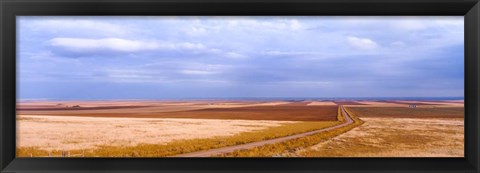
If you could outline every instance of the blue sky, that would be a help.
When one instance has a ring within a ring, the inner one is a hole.
[[[463,16],[453,17],[325,17],[318,16],[288,17],[44,17],[22,16],[17,18],[18,35],[17,72],[17,98],[24,99],[44,98],[49,99],[142,99],[244,97],[428,97],[463,96],[464,80],[464,32]]]

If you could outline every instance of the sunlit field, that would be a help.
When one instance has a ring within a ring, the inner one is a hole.
[[[131,102],[113,101],[109,102],[27,102],[19,104],[17,120],[17,156],[22,157],[164,157],[168,156],[189,157],[189,153],[203,157],[318,157],[353,156],[463,156],[463,109],[458,103],[447,104],[437,103],[441,107],[410,108],[405,104],[384,106],[391,103],[378,102],[380,106],[375,107],[374,102],[364,103],[353,101],[332,102],[328,101],[271,101],[265,102],[243,101],[202,101],[180,102],[143,101]],[[342,151],[346,147],[354,147],[348,152]],[[301,135],[290,139],[282,139],[294,135]],[[347,124],[346,117],[353,120]],[[345,114],[340,108],[345,107]],[[412,150],[405,153],[401,150]],[[301,134],[314,131],[316,133]],[[435,129],[435,133],[428,132]],[[337,142],[342,141],[348,145]],[[420,153],[415,150],[425,151]],[[373,133],[376,135],[364,135]],[[315,131],[326,129],[320,132]]]

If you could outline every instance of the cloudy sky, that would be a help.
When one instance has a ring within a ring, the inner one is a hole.
[[[17,17],[18,36],[17,71],[18,99],[147,99],[192,98],[258,97],[412,97],[463,96],[464,80],[464,38],[463,17],[275,17],[30,17]]]

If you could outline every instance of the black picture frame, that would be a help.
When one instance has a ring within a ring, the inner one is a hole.
[[[0,90],[0,169],[2,173],[19,172],[341,172],[429,172],[436,173],[455,172],[470,173],[479,172],[480,167],[479,120],[479,91],[480,44],[480,5],[478,0],[0,0],[1,51]],[[460,158],[150,158],[91,158],[87,159],[77,158],[15,158],[15,143],[16,67],[16,16],[38,16],[73,15],[132,15],[136,16],[149,15],[304,15],[372,15],[429,16],[457,15],[465,17],[465,158]]]

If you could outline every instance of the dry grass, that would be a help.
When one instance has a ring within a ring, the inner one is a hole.
[[[83,152],[86,156],[99,157],[121,157],[125,156],[148,157],[168,156],[190,152],[234,145],[274,138],[320,129],[338,124],[337,117],[337,106],[305,106],[310,102],[247,102],[213,101],[169,102],[124,101],[126,102],[85,102],[49,103],[37,102],[23,105],[28,108],[47,108],[47,110],[37,110],[19,111],[17,136],[18,156],[46,156],[49,152],[54,155],[64,150],[74,153]],[[87,107],[89,110],[56,110],[67,104],[77,104]],[[37,112],[51,116],[41,115],[25,116],[25,112]],[[123,109],[118,106],[149,106],[145,107]],[[116,109],[103,109],[112,106]],[[319,122],[316,120],[328,120]],[[99,107],[98,111],[94,107]]]
[[[311,157],[464,157],[464,142],[463,119],[421,119],[399,118],[362,118],[365,122],[365,124],[346,133],[318,144],[310,148],[297,152],[297,155]]]
[[[62,148],[73,156],[98,157],[161,157],[242,144],[285,136],[330,127],[345,121],[337,106],[320,106],[310,105],[315,102],[264,102],[227,102],[221,101],[211,102],[143,102],[139,105],[148,105],[152,107],[125,109],[58,111],[38,111],[47,114],[53,114],[57,116],[17,116],[17,157],[60,156]],[[420,105],[416,108],[387,107],[390,103],[382,105],[351,105],[346,109],[354,118],[355,124],[322,133],[309,136],[222,155],[228,157],[298,156],[316,157],[418,157],[437,156],[435,157],[463,156],[463,107],[453,107],[449,104],[433,105]],[[55,107],[57,103],[35,103],[25,106],[30,108],[41,107]],[[96,105],[109,106],[115,105],[133,106],[131,102],[103,103]],[[143,117],[148,117],[152,115],[171,118],[118,118],[120,116]],[[116,118],[90,117],[95,112],[94,116],[111,116]],[[352,102],[341,102],[337,104],[357,104]],[[86,106],[94,106],[94,103],[85,102]],[[64,115],[78,115],[73,117]]]
[[[84,117],[52,116],[19,116],[17,120],[17,145],[20,147],[37,147],[44,150],[60,150],[85,149],[94,148],[99,145],[128,146],[133,146],[141,143],[152,144],[165,144],[177,140],[204,138],[209,138],[223,136],[230,136],[245,132],[263,130],[270,127],[279,126],[291,123],[298,123],[293,121],[262,121],[240,120],[213,120],[191,119],[172,119],[166,118],[162,119],[146,118],[106,118]]]
[[[171,156],[186,153],[241,144],[258,141],[276,138],[309,131],[330,127],[338,124],[338,121],[307,122],[285,123],[282,122],[280,126],[271,126],[267,128],[239,133],[229,136],[219,136],[207,138],[205,136],[199,135],[197,130],[191,131],[193,136],[199,137],[199,138],[184,140],[176,140],[166,143],[152,143],[148,144],[141,141],[148,140],[148,137],[129,136],[131,141],[141,142],[137,145],[123,145],[125,146],[112,145],[112,143],[105,143],[90,149],[84,149],[74,148],[66,151],[77,154],[83,152],[85,157],[156,157]],[[17,149],[17,157],[29,157],[46,156],[49,154],[58,156],[61,150],[45,150],[38,146],[33,146],[25,147],[19,146]],[[215,125],[209,124],[210,132],[219,132],[223,134],[230,128],[220,124]],[[247,121],[251,123],[241,125],[242,128],[259,128],[254,124],[260,121]],[[62,140],[68,144],[78,145],[79,143],[69,138]],[[123,135],[121,134],[113,135],[110,133],[106,133],[113,138]],[[89,138],[92,140],[103,140],[100,138]],[[144,131],[140,130],[139,133],[149,134]],[[117,129],[125,128],[122,126],[118,126]],[[184,125],[177,125],[177,127],[184,127]],[[62,129],[62,133],[69,133]],[[76,129],[77,132],[86,132]],[[91,128],[96,131],[99,129]],[[210,120],[201,120],[205,122]],[[261,126],[266,127],[263,123]],[[53,128],[58,129],[58,127]]]
[[[342,127],[332,130],[305,137],[290,140],[283,142],[256,147],[251,149],[234,151],[235,152],[225,154],[217,155],[220,157],[261,157],[284,156],[289,157],[294,156],[298,156],[294,153],[303,149],[303,148],[311,146],[319,143],[320,142],[336,136],[346,132],[354,128],[363,124],[363,121],[357,118],[356,115],[351,112],[347,109],[347,112],[353,117],[354,123],[350,125]],[[344,117],[339,114],[339,121],[344,121]],[[340,108],[338,112],[340,113]]]

